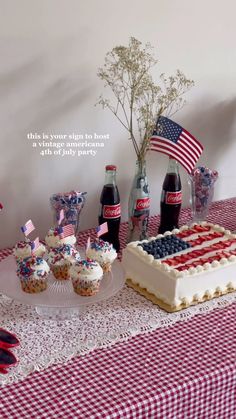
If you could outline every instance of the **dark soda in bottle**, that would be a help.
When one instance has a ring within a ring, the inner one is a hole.
[[[162,190],[161,199],[160,225],[159,228],[158,233],[162,234],[166,231],[170,231],[174,229],[174,228],[178,228],[179,218],[182,200],[181,181],[180,177],[179,172],[178,162],[170,157],[166,176],[165,177]]]
[[[107,221],[108,227],[108,232],[101,236],[102,240],[112,243],[117,252],[120,250],[119,233],[121,214],[120,198],[119,193],[116,182],[116,166],[112,165],[107,165],[105,168],[106,171],[105,176],[105,183],[101,194],[100,201],[100,211],[98,221],[99,221],[99,225]]]

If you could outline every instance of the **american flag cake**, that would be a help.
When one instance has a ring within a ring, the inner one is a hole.
[[[127,283],[135,289],[170,312],[180,310],[194,304],[205,301],[236,290],[236,235],[223,227],[204,222],[188,226],[184,226],[171,232],[165,232],[164,236],[160,234],[156,237],[152,237],[147,240],[130,242],[123,251],[122,261],[125,271]]]

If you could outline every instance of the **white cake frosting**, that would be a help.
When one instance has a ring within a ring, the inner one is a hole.
[[[44,277],[49,273],[50,269],[47,263],[43,258],[34,256],[31,256],[19,261],[17,268],[17,275],[21,278],[26,280],[32,278],[36,279],[40,279]]]
[[[72,264],[81,259],[80,256],[79,252],[71,245],[67,244],[67,245],[64,244],[59,247],[51,248],[46,257],[49,264],[52,265],[56,265],[58,266],[66,264],[64,263]]]
[[[101,267],[97,261],[93,260],[80,260],[82,261],[77,261],[75,264],[70,267],[70,275],[72,279],[77,279],[78,277],[82,280],[86,280],[97,281],[97,280],[102,278],[103,274],[103,271]]]
[[[117,253],[112,244],[109,243],[100,239],[97,239],[97,240],[91,243],[89,247],[86,251],[86,257],[95,260],[102,266],[108,263],[108,264],[112,264],[117,257]]]
[[[13,253],[16,259],[22,260],[23,259],[31,256],[32,255],[32,251],[31,247],[30,242],[20,242],[16,244],[13,250]],[[46,249],[44,245],[40,242],[38,248],[35,250],[34,255],[36,256],[43,257],[46,252]]]
[[[174,230],[143,241],[129,243],[123,252],[122,263],[125,269],[127,279],[131,280],[131,282],[146,290],[168,305],[174,308],[181,306],[187,306],[195,302],[212,298],[218,294],[236,290],[236,235],[218,225],[214,225],[210,223],[204,222],[198,225],[194,224],[190,227],[186,226]],[[180,251],[157,259],[156,260],[152,254],[148,254],[140,245],[150,244],[154,240],[162,238],[169,235],[180,236],[181,240],[189,243],[192,247]],[[208,231],[198,231],[191,234],[191,231],[202,227]],[[181,237],[182,234],[186,234],[186,237]],[[202,242],[198,244],[199,239]]]

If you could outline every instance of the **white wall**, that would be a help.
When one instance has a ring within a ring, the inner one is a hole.
[[[195,87],[187,94],[188,104],[175,118],[204,144],[205,150],[200,162],[218,170],[220,177],[216,186],[215,200],[236,195],[235,141],[236,129],[236,95],[235,17],[236,10],[235,1],[216,2],[212,0],[161,0],[133,1],[89,0],[85,1],[71,0],[0,0],[0,140],[1,144],[0,163],[0,200],[5,206],[0,215],[0,248],[11,245],[21,238],[19,226],[31,217],[42,239],[52,221],[49,200],[50,195],[55,192],[76,189],[88,192],[88,198],[81,220],[81,230],[97,224],[98,201],[103,182],[105,163],[115,163],[119,169],[118,180],[123,206],[123,219],[127,219],[127,200],[135,164],[135,156],[126,134],[113,115],[93,106],[103,89],[102,84],[96,75],[97,68],[103,64],[105,53],[118,44],[127,44],[131,35],[144,42],[150,42],[157,51],[159,59],[158,72],[173,73],[178,67],[189,77],[195,80]],[[26,136],[29,131],[39,132],[67,133],[71,132],[110,133],[110,139],[95,158],[89,156],[80,158],[66,157],[39,156],[31,146]],[[158,212],[161,187],[168,159],[163,155],[154,153],[148,156],[148,168],[152,197],[152,213]],[[189,193],[186,183],[186,175],[182,170],[182,181],[184,185],[185,206],[188,202]]]

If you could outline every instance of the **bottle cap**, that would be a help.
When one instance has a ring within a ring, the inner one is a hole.
[[[117,169],[118,168],[114,165],[108,165],[105,167],[106,171],[116,171]]]

